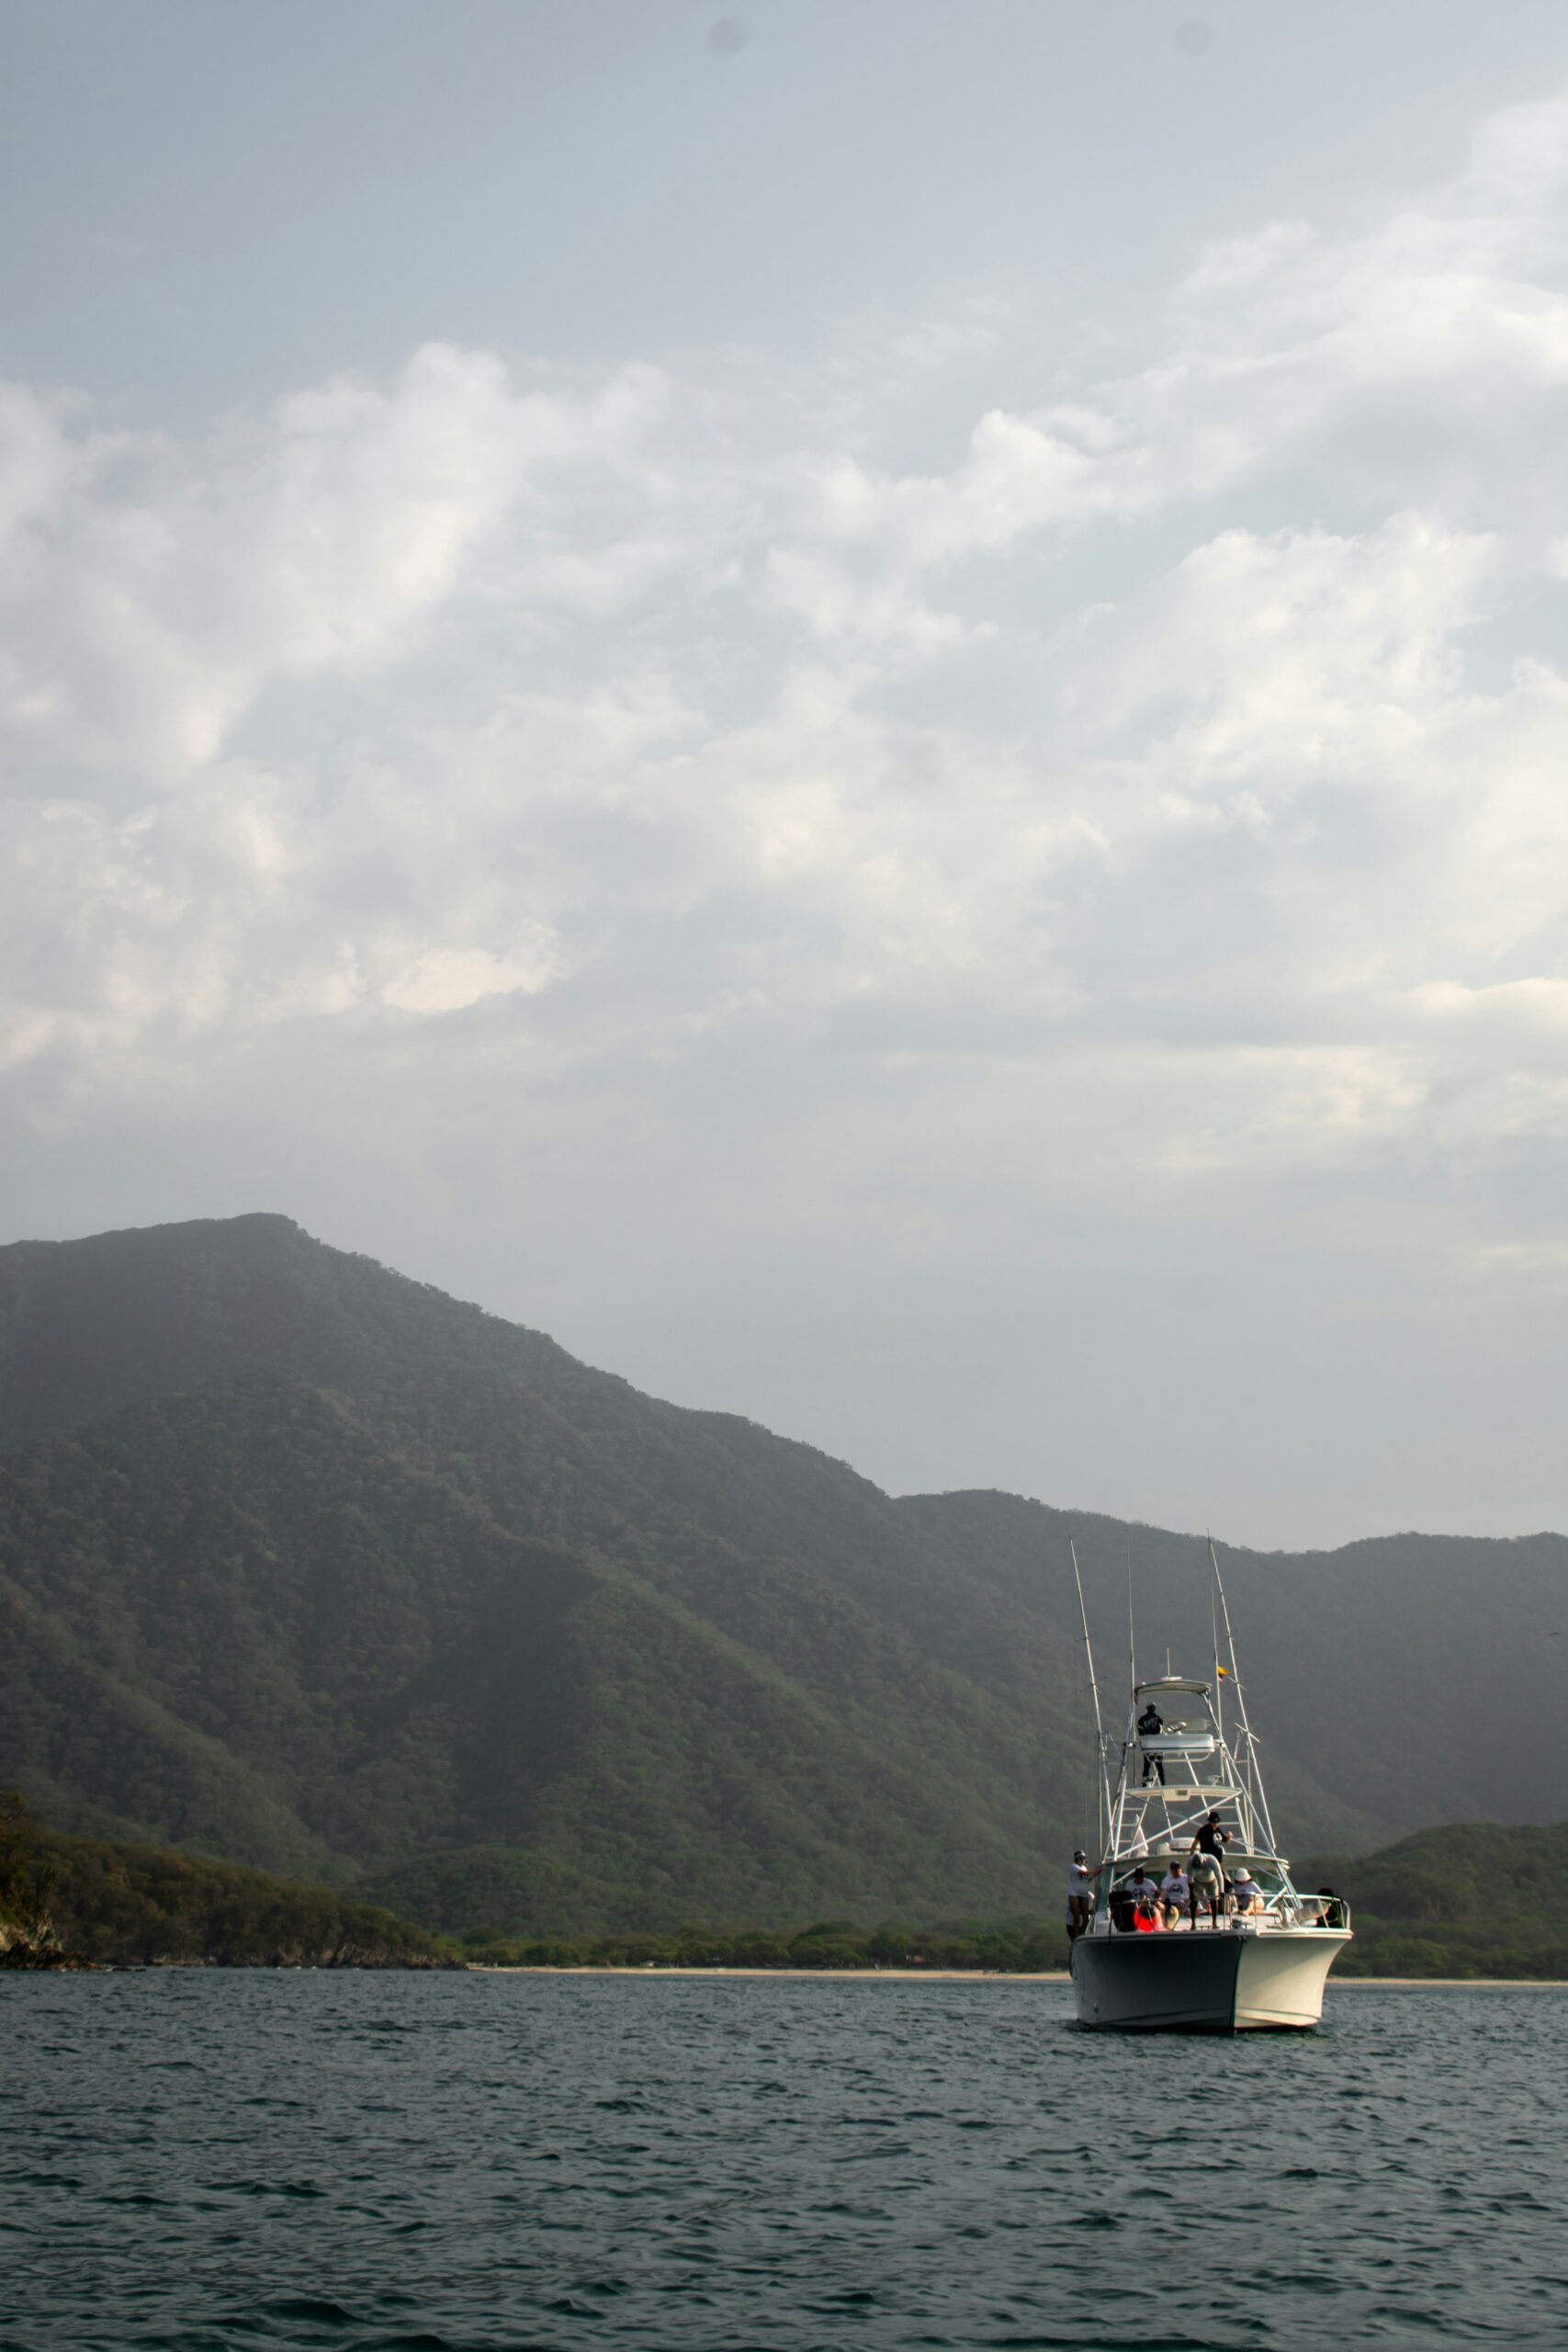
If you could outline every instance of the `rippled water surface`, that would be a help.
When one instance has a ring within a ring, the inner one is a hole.
[[[1568,2343],[1568,2183],[1561,2101],[1568,2075],[1568,1993],[1331,1988],[1323,2033],[1299,2039],[1132,2040],[1080,2033],[1056,1984],[177,1973],[0,1980],[0,2311],[5,2349],[299,2346],[660,2352],[880,2352],[880,2347],[1156,2347]]]

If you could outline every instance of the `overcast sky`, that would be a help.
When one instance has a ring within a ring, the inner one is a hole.
[[[3,1238],[268,1209],[533,1326],[659,1395],[740,1412],[829,1449],[897,1491],[984,1484],[1274,1545],[1413,1528],[1507,1533],[1568,1524],[1568,16],[1558,0],[1314,0],[1311,7],[1043,0],[12,0],[4,8],[0,299],[0,732],[6,798],[0,943]]]

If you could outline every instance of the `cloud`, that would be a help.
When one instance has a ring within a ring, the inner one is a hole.
[[[1458,179],[1356,229],[1327,231],[1303,221],[1279,221],[1209,246],[1169,296],[1160,351],[1139,368],[1016,413],[990,408],[975,422],[960,461],[944,471],[891,474],[853,457],[818,459],[806,469],[802,521],[813,552],[776,555],[775,576],[822,635],[886,637],[895,603],[911,637],[926,648],[942,641],[953,621],[925,604],[925,587],[964,563],[1004,557],[1043,532],[1078,533],[1111,521],[1134,525],[1171,507],[1237,500],[1280,475],[1317,463],[1335,503],[1441,496],[1461,514],[1478,497],[1510,503],[1533,492],[1539,434],[1568,381],[1568,297],[1561,284],[1562,194],[1568,179],[1568,98],[1502,110],[1481,126]]]
[[[554,967],[554,942],[542,931],[501,956],[482,948],[426,948],[381,986],[382,1001],[400,1010],[424,1016],[461,1011],[489,997],[536,992],[547,984]]]
[[[1424,1018],[1438,1023],[1495,1023],[1554,1037],[1568,1030],[1568,975],[1494,983],[1490,986],[1468,987],[1457,982],[1431,981],[1410,992],[1412,1004]]]
[[[310,1064],[317,1130],[398,1128],[413,1089],[439,1090],[449,1131],[489,1119],[525,1156],[530,1136],[688,1138],[705,1173],[779,1228],[897,1193],[906,1236],[1195,1198],[1300,1217],[1300,1187],[1395,1226],[1430,1261],[1512,1267],[1560,1172],[1567,1104],[1555,1071],[1568,951],[1561,634],[1568,504],[1556,465],[1568,335],[1559,268],[1568,220],[1568,104],[1556,99],[1493,117],[1453,181],[1347,221],[1260,223],[1198,255],[1120,373],[1068,381],[1015,303],[975,300],[814,367],[734,354],[579,379],[432,344],[386,384],[337,377],[193,442],[122,430],[82,403],[13,386],[0,399],[0,708],[11,782],[4,1040],[17,1115],[50,1136],[256,1071]],[[1031,403],[976,402],[955,435],[937,393],[997,355],[1040,388]],[[691,1176],[670,1176],[670,1216],[700,1216]]]
[[[345,377],[285,398],[261,425],[231,424],[197,450],[91,425],[73,435],[44,398],[12,385],[0,406],[0,518],[9,522],[0,553],[0,611],[9,649],[0,676],[0,717],[16,757],[112,769],[170,783],[214,759],[267,685],[274,681],[370,678],[423,650],[433,617],[465,583],[497,526],[575,467],[615,481],[662,399],[662,381],[649,368],[627,368],[589,396],[515,390],[493,356],[427,345],[386,389]],[[574,556],[579,594],[594,597],[589,548]]]

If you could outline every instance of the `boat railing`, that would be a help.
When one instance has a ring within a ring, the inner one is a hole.
[[[1120,1887],[1105,1917],[1105,1926],[1111,1934],[1131,1936],[1142,1933],[1264,1933],[1305,1928],[1350,1930],[1350,1906],[1343,1898],[1279,1893],[1258,1908],[1247,1912],[1226,1911],[1216,1920],[1204,1909],[1195,1918],[1186,1914],[1170,1923],[1162,1917],[1154,1930],[1137,1928],[1129,1905],[1122,1905]]]
[[[1350,1905],[1342,1896],[1296,1895],[1291,1924],[1349,1929],[1351,1921]]]

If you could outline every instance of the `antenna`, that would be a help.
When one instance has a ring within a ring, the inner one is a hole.
[[[1236,1703],[1248,1749],[1251,1795],[1260,1815],[1270,1849],[1275,1846],[1274,1835],[1258,1763],[1256,1736],[1251,1733],[1243,1686],[1240,1679],[1233,1631],[1214,1544],[1211,1535],[1208,1545],[1214,1584],[1224,1619],[1230,1665],[1230,1673],[1235,1688]]]
[[[1069,1546],[1079,1606],[1088,1671],[1095,1720],[1101,1812],[1096,1826],[1100,1833],[1098,1841],[1102,1849],[1110,1828],[1111,1804],[1106,1762],[1106,1749],[1100,1697],[1092,1654],[1081,1576],[1076,1552],[1076,1542],[1069,1538]]]

